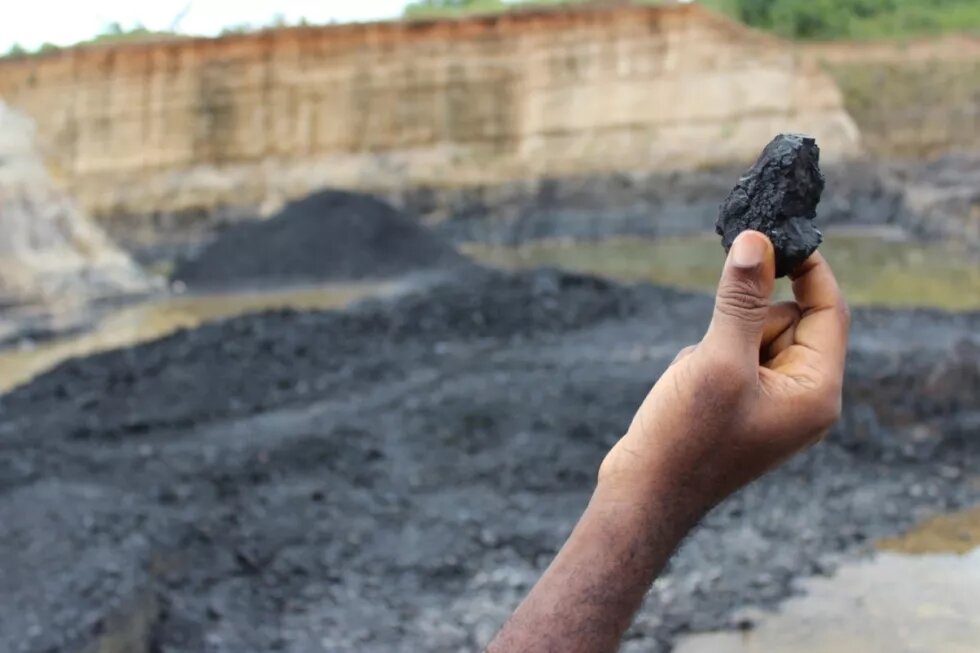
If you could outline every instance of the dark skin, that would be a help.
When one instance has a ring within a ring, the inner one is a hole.
[[[763,233],[745,232],[733,244],[719,286],[713,318],[701,343],[682,350],[645,399],[626,433],[601,462],[597,486],[584,514],[552,564],[487,649],[488,653],[578,652],[601,653],[616,651],[647,591],[683,538],[714,505],[798,452],[819,441],[839,416],[850,316],[829,265],[818,252],[792,274],[795,302],[769,303],[776,279],[773,248]]]

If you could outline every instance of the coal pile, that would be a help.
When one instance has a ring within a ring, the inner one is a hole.
[[[499,340],[528,337],[544,332],[557,334],[630,313],[635,300],[629,289],[597,278],[554,270],[519,273],[492,272],[477,269],[398,299],[368,301],[348,311],[299,312],[287,309],[210,324],[139,347],[110,351],[67,362],[29,384],[0,398],[0,409],[27,410],[52,416],[71,439],[139,434],[158,428],[184,428],[219,418],[260,412],[317,393],[374,384],[405,375],[409,357],[432,346],[461,338]]]
[[[324,281],[344,281],[386,278],[412,272],[457,269],[473,265],[449,244],[390,205],[372,196],[355,193],[327,190],[288,204],[277,215],[262,221],[237,224],[229,228],[193,257],[178,264],[171,280],[184,282],[189,288],[210,288],[238,285],[264,285]]]

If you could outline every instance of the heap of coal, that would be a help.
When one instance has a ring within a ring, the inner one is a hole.
[[[421,343],[428,349],[458,338],[507,341],[545,333],[559,334],[612,318],[624,318],[632,313],[635,300],[630,290],[597,278],[554,270],[508,273],[475,269],[440,281],[393,300],[368,300],[346,311],[297,312],[289,309],[209,324],[192,331],[182,331],[135,349],[119,349],[69,361],[28,384],[0,397],[0,414],[54,402],[64,404],[66,394],[79,397],[74,413],[66,404],[62,416],[72,411],[70,437],[80,439],[140,434],[158,428],[185,428],[221,417],[246,415],[283,405],[288,397],[325,396],[401,376],[413,369],[408,360]],[[671,302],[672,291],[657,289],[663,303]],[[50,422],[47,431],[37,423],[39,433],[61,431]],[[3,466],[0,460],[0,490],[3,482]],[[161,396],[161,383],[169,387]],[[343,379],[338,385],[329,378]]]
[[[180,263],[172,275],[172,280],[185,282],[191,289],[247,284],[258,285],[320,281],[342,281],[385,278],[412,272],[464,267],[472,265],[449,244],[390,205],[372,196],[354,193],[327,190],[287,204],[280,213],[264,221],[244,223],[231,227],[191,259]]]
[[[819,166],[819,148],[813,138],[797,134],[781,134],[768,144],[753,167],[742,176],[721,207],[716,229],[727,252],[740,232],[747,230],[757,230],[767,235],[775,248],[777,277],[786,276],[809,257],[822,243],[822,235],[813,222],[826,183]]]

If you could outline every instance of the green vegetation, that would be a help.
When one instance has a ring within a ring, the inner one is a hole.
[[[854,39],[891,38],[935,34],[944,32],[980,30],[980,3],[976,0],[700,0],[703,5],[732,16],[751,26],[771,31],[785,37],[805,39]],[[584,0],[416,0],[407,5],[405,12],[406,17],[441,17],[501,11],[520,5],[574,3]],[[637,0],[654,4],[659,0]]]
[[[30,51],[16,43],[4,54],[0,54],[0,58],[7,57],[14,57],[29,56],[35,54],[43,54],[60,50],[60,46],[45,41],[36,51]]]
[[[429,18],[452,17],[471,14],[504,12],[510,9],[525,6],[587,4],[597,0],[415,0],[407,4],[403,14],[409,18]],[[639,2],[654,3],[663,0],[638,0]]]
[[[24,48],[18,43],[14,43],[11,47],[3,56],[8,57],[16,57],[23,56],[29,54],[29,51]]]
[[[79,43],[76,45],[104,44],[150,40],[161,38],[172,38],[180,36],[176,33],[168,31],[156,31],[150,30],[138,23],[131,28],[125,29],[117,22],[112,22],[102,32],[91,39]]]
[[[976,117],[977,91],[980,87],[980,62],[973,60],[956,61],[938,57],[923,60],[861,61],[825,62],[824,67],[835,79],[843,94],[846,108],[859,126],[864,147],[874,155],[884,158],[928,158],[946,152],[980,145],[980,134]]]
[[[247,23],[236,24],[228,26],[222,29],[219,36],[224,36],[246,34],[255,31],[254,27]]]
[[[752,26],[769,30],[786,37],[808,39],[853,39],[886,38],[980,29],[980,4],[975,0],[705,0],[703,4],[729,14]]]
[[[127,42],[165,38],[178,38],[182,36],[174,32],[150,30],[138,23],[131,28],[124,28],[117,22],[108,24],[102,32],[90,39],[75,44],[75,46]],[[15,43],[10,50],[4,56],[23,56],[35,54],[43,54],[58,51],[61,47],[51,43],[44,43],[34,51],[30,51]]]
[[[507,5],[501,0],[418,0],[407,5],[404,11],[404,15],[409,18],[429,18],[450,17],[472,13],[491,13],[507,10]]]

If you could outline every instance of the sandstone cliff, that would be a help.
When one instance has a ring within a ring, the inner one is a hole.
[[[378,191],[417,184],[452,186],[571,173],[696,168],[721,162],[750,160],[778,130],[805,130],[818,136],[828,158],[844,157],[858,150],[858,134],[831,79],[780,41],[749,30],[693,5],[540,10],[448,21],[402,22],[274,30],[250,35],[75,49],[38,57],[0,61],[0,95],[35,118],[49,162],[86,209],[99,216],[204,211],[228,204],[254,204],[301,194],[326,185]]]
[[[34,147],[33,126],[29,119],[17,114],[0,102],[0,305],[41,300],[59,300],[60,305],[111,294],[141,291],[148,287],[144,277],[126,255],[113,246],[101,231],[81,214],[70,199],[52,184]]]
[[[955,151],[980,150],[980,36],[952,35],[942,38],[896,43],[830,43],[809,45],[802,49],[806,56],[831,73],[844,93],[845,106],[861,128],[862,142],[869,154],[882,158],[926,158]]]

